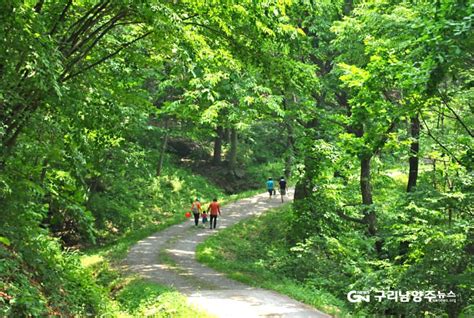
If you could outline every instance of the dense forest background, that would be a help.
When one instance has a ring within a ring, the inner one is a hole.
[[[194,195],[210,198],[262,187],[267,176],[287,175],[295,185],[295,202],[285,217],[286,226],[262,250],[279,241],[278,253],[266,253],[276,273],[307,285],[310,290],[324,290],[344,302],[348,290],[419,290],[454,291],[457,302],[419,303],[384,302],[349,304],[347,315],[359,313],[382,315],[454,316],[473,314],[473,258],[474,254],[473,197],[473,37],[474,2],[459,0],[360,0],[176,1],[3,0],[0,9],[0,316],[97,315],[111,310],[106,303],[111,292],[79,261],[81,252],[98,245],[112,244],[122,237],[149,226],[179,221]]]

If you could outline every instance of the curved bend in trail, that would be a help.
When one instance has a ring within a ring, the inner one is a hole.
[[[224,274],[215,271],[195,261],[195,250],[197,245],[220,229],[228,227],[243,219],[260,214],[271,208],[281,205],[279,196],[270,200],[267,194],[261,194],[250,198],[240,200],[225,206],[222,210],[222,216],[218,220],[217,230],[209,230],[209,228],[194,228],[193,223],[186,222],[172,226],[141,241],[132,247],[125,261],[128,270],[139,274],[143,277],[161,284],[172,286],[187,296],[190,303],[218,317],[331,317],[306,305],[275,292],[249,286],[226,278]]]

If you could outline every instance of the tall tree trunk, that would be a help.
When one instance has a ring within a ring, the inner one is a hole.
[[[222,144],[224,132],[224,130],[222,126],[218,126],[216,132],[216,136],[214,140],[213,165],[220,165],[222,160]]]
[[[294,199],[295,203],[302,201],[303,201],[308,198],[311,194],[313,185],[312,186],[311,178],[309,178],[306,172],[301,179],[297,182],[295,186]]]
[[[284,175],[286,179],[290,178],[295,149],[294,148],[294,136],[293,127],[291,123],[291,117],[286,117],[283,123],[287,133],[286,150],[284,156]],[[288,108],[289,99],[285,98],[283,100],[283,108],[286,113]],[[297,104],[297,99],[295,94],[293,94],[293,102]],[[283,96],[285,93],[283,90],[282,92]]]
[[[224,133],[224,139],[226,143],[230,144],[231,142],[231,133],[232,129],[228,128],[225,128]]]
[[[311,196],[314,186],[313,181],[313,177],[318,174],[318,167],[313,158],[305,154],[304,157],[304,172],[303,177],[299,180],[295,186],[294,201],[302,201]],[[315,129],[319,127],[319,122],[316,117],[305,125],[305,129]],[[316,138],[320,138],[318,131],[313,137]]]
[[[362,197],[362,203],[365,207],[365,218],[368,225],[368,229],[369,235],[374,236],[376,233],[376,215],[374,210],[369,207],[373,204],[372,194],[371,181],[371,168],[370,164],[372,155],[361,155],[360,158],[361,171],[360,174],[360,186]]]
[[[162,145],[161,149],[158,163],[156,173],[157,176],[160,176],[162,171],[165,154],[169,137],[169,119],[166,119],[164,129],[165,127],[165,134]]]
[[[407,185],[407,192],[412,192],[416,186],[417,182],[418,173],[419,165],[419,160],[418,156],[419,152],[419,145],[420,127],[420,123],[418,115],[411,118],[411,129],[410,127],[412,141],[410,147],[409,170],[409,177]]]
[[[371,169],[370,164],[372,156],[370,155],[363,155],[360,159],[361,168],[360,181],[360,185],[362,197],[362,203],[365,205],[369,205],[373,204],[372,194],[371,181]]]
[[[295,186],[294,199],[296,205],[299,202],[303,202],[311,196],[314,188],[313,177],[315,177],[318,172],[318,168],[316,163],[313,158],[312,158],[305,154],[304,161],[304,170],[298,172],[303,175],[298,181]]]
[[[237,160],[237,150],[238,136],[236,128],[232,128],[231,131],[230,145],[230,149],[228,158],[229,164],[230,169],[235,169]]]
[[[291,170],[293,161],[294,153],[294,139],[293,128],[290,123],[286,123],[287,135],[287,149],[285,159],[285,170],[284,172],[286,179],[289,179],[291,175]]]
[[[419,146],[420,124],[419,115],[417,114],[413,117],[411,117],[410,126],[410,133],[412,140],[410,148],[409,167],[409,176],[407,184],[407,193],[413,192],[415,187],[416,187],[419,167]],[[404,240],[399,243],[399,262],[402,263],[406,261],[406,254],[408,253],[410,242],[410,240]]]
[[[353,9],[353,0],[345,0],[344,4],[344,8],[343,9],[344,15],[349,15]]]

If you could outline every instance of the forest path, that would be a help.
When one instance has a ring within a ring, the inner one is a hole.
[[[236,201],[227,205],[222,209],[222,217],[219,217],[216,231],[208,228],[195,228],[193,223],[189,221],[172,226],[141,241],[132,247],[124,263],[127,269],[140,275],[145,278],[160,284],[172,286],[187,296],[190,303],[218,317],[330,317],[330,316],[288,297],[275,292],[249,286],[225,277],[225,275],[207,267],[195,260],[195,251],[198,244],[221,229],[227,228],[246,218],[261,214],[271,208],[277,207],[282,204],[279,196],[270,200],[267,193]],[[285,201],[292,200],[293,192],[289,191]]]

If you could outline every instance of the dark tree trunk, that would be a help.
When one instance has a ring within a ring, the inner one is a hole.
[[[287,134],[287,152],[285,158],[285,170],[284,172],[286,179],[289,179],[291,175],[291,170],[293,161],[294,151],[294,140],[293,129],[290,123],[286,123]]]
[[[165,134],[162,145],[161,149],[158,163],[156,173],[157,176],[160,176],[162,171],[165,154],[168,142],[169,136],[169,122],[167,119],[165,122]]]
[[[231,142],[231,129],[229,128],[225,128],[224,133],[224,139],[229,145]]]
[[[48,160],[46,159],[44,159],[42,165],[42,167],[40,177],[40,182],[42,185],[45,179],[48,168]]]
[[[290,179],[292,172],[292,165],[295,151],[294,146],[295,141],[294,140],[294,136],[293,127],[291,123],[291,118],[289,117],[285,119],[284,124],[287,134],[286,146],[286,150],[284,158],[284,175],[286,179]],[[284,98],[283,103],[283,108],[286,112],[288,109],[288,104],[289,100],[286,98]],[[295,104],[297,101],[296,97],[297,96],[293,95],[293,100]],[[285,93],[282,91],[283,95]]]
[[[353,0],[345,0],[343,12],[344,12],[344,15],[349,15],[353,9]]]
[[[411,127],[410,131],[411,131],[412,142],[410,147],[409,170],[409,177],[407,185],[407,192],[412,192],[416,186],[417,182],[419,164],[419,160],[418,156],[419,152],[419,145],[420,127],[420,123],[418,115],[411,118]]]
[[[298,181],[295,186],[294,199],[295,203],[301,202],[305,200],[311,196],[314,187],[312,179],[313,173],[316,173],[313,169],[315,165],[312,161],[312,159],[305,155],[304,162],[304,171],[299,171],[300,175],[302,172],[302,177]]]
[[[294,197],[295,202],[304,200],[310,197],[314,189],[313,178],[315,176],[319,173],[319,168],[313,158],[305,154],[304,161],[304,174],[302,178],[296,183]],[[305,125],[305,129],[314,129],[316,130],[319,126],[319,120],[315,118]],[[320,138],[318,131],[314,136],[314,138]]]
[[[295,186],[294,199],[295,202],[301,201],[309,197],[311,193],[309,184],[306,177],[304,177],[299,181],[297,182]]]
[[[371,184],[371,170],[370,163],[372,156],[368,155],[364,155],[366,156],[362,156],[360,160],[361,164],[360,185],[362,197],[362,203],[365,205],[369,205],[373,204]]]
[[[361,170],[360,177],[360,186],[362,197],[362,202],[365,207],[365,215],[366,221],[368,225],[368,229],[369,235],[374,236],[376,233],[376,215],[374,210],[369,207],[373,204],[372,194],[371,181],[371,168],[370,164],[372,156],[370,155],[364,155],[360,157]]]
[[[224,130],[222,126],[218,126],[216,132],[217,134],[214,140],[213,165],[220,165],[222,160],[222,144],[224,132]]]
[[[230,169],[234,169],[236,167],[237,157],[237,149],[238,137],[237,130],[234,128],[232,128],[231,131],[230,145],[229,158],[228,156],[229,165]]]

